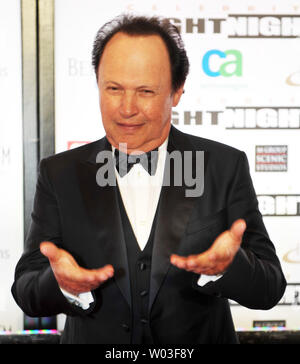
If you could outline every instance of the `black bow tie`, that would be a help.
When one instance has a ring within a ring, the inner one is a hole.
[[[141,154],[137,155],[127,154],[122,152],[117,149],[115,149],[114,155],[116,168],[118,172],[121,177],[125,176],[130,170],[134,164],[140,163],[147,172],[151,175],[155,175],[157,167],[158,157],[158,147],[157,149]]]

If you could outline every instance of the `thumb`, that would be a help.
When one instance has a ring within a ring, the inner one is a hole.
[[[239,242],[241,242],[242,238],[247,226],[245,220],[241,219],[237,219],[232,225],[230,229],[230,232],[235,240]]]
[[[40,245],[40,249],[41,253],[45,256],[53,263],[58,260],[60,254],[59,253],[60,248],[57,248],[55,244],[51,242],[42,242]]]

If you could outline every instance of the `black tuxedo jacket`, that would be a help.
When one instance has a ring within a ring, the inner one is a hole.
[[[205,161],[205,173],[204,192],[201,197],[186,197],[186,186],[163,186],[158,207],[152,257],[148,318],[154,340],[159,344],[236,343],[236,337],[228,302],[229,298],[249,308],[258,309],[269,309],[278,303],[284,292],[286,284],[275,250],[264,226],[249,173],[247,158],[244,153],[219,143],[182,133],[172,127],[169,138],[168,151],[204,151]],[[68,316],[62,338],[62,343],[130,343],[131,309],[131,293],[126,249],[115,186],[100,187],[96,182],[96,174],[99,169],[96,159],[98,152],[111,149],[106,137],[95,142],[76,149],[55,155],[41,161],[30,231],[26,241],[25,250],[17,266],[12,291],[15,300],[28,316],[48,316],[64,313]],[[41,241],[51,241],[71,253],[80,265],[87,268],[97,268],[111,263],[115,270],[115,276],[93,292],[95,301],[88,310],[84,311],[68,302],[60,291],[47,259],[38,251]],[[172,253],[183,255],[200,253],[208,249],[219,234],[229,228],[237,218],[245,218],[247,226],[242,245],[229,268],[223,277],[202,287],[197,286],[199,275],[181,270],[170,264],[169,258]]]

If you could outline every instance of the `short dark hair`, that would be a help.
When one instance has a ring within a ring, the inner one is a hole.
[[[153,17],[137,16],[125,14],[117,17],[105,24],[98,30],[94,43],[92,54],[92,63],[98,80],[98,69],[104,49],[109,40],[118,32],[122,32],[128,35],[136,36],[141,35],[157,35],[161,37],[165,44],[168,50],[171,68],[172,86],[173,91],[177,91],[184,83],[189,71],[189,63],[182,39],[178,30],[168,19],[154,16]]]

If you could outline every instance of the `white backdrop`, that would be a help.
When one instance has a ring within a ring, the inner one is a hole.
[[[289,284],[285,296],[277,307],[269,311],[251,311],[236,305],[232,307],[236,329],[251,329],[254,320],[285,320],[288,329],[300,329],[300,292],[300,176],[298,159],[300,152],[299,142],[300,132],[300,2],[287,0],[230,0],[201,1],[171,0],[160,1],[122,0],[110,0],[108,4],[98,0],[61,0],[55,2],[56,128],[56,151],[59,152],[98,139],[104,135],[98,103],[98,92],[95,78],[91,65],[91,51],[95,35],[100,26],[122,12],[166,16],[180,27],[191,65],[191,71],[186,84],[184,96],[173,114],[173,124],[183,131],[229,144],[246,152],[264,220],[281,262]]]
[[[15,266],[23,251],[23,179],[22,104],[21,43],[21,29],[20,0],[0,1],[0,237],[0,331],[8,330],[15,331],[23,329],[23,315],[12,298],[10,291],[13,280]]]

